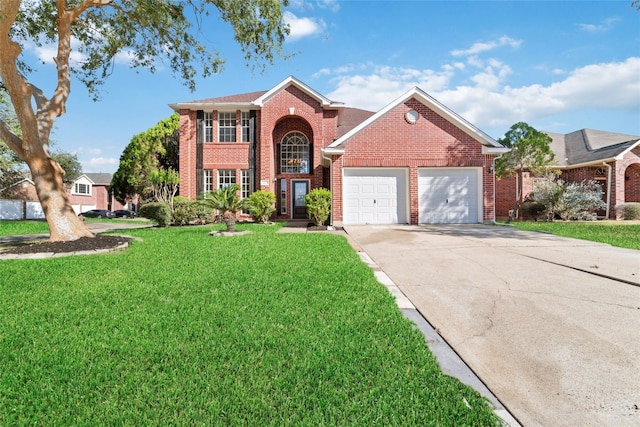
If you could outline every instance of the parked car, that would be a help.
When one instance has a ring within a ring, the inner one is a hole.
[[[78,216],[93,218],[114,218],[115,214],[112,212],[108,210],[98,209],[94,209],[79,214]]]
[[[130,210],[115,210],[114,213],[116,218],[133,218],[137,216],[137,212]]]

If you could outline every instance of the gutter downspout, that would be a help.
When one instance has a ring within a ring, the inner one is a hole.
[[[612,174],[612,166],[606,162],[602,162],[604,163],[602,164],[608,168],[607,179],[607,194],[606,219],[609,220],[610,218],[610,208],[611,194],[612,180],[611,182]]]

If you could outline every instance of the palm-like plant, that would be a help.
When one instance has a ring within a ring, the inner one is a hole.
[[[204,196],[202,203],[210,207],[219,211],[227,228],[226,232],[235,232],[235,226],[237,219],[237,213],[248,208],[246,200],[239,197],[238,193],[240,189],[237,184],[231,184],[227,186],[219,188],[215,191]]]

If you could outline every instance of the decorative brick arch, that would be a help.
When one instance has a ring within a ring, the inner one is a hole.
[[[274,156],[273,160],[274,169],[278,175],[279,171],[279,167],[278,160],[280,156],[280,149],[283,138],[288,134],[295,131],[304,134],[308,139],[310,146],[310,154],[313,158],[314,134],[311,124],[303,118],[299,116],[288,116],[282,118],[276,123],[272,132],[272,139],[274,146]],[[314,166],[317,161],[312,161]]]

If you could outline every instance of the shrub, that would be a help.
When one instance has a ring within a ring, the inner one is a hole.
[[[620,204],[615,207],[616,214],[618,218],[625,220],[640,220],[640,203],[636,202],[630,202],[626,203]]]
[[[144,205],[140,208],[139,215],[146,218],[153,220],[157,222],[158,226],[163,227],[168,227],[171,223],[172,217],[171,210],[170,206],[166,203],[158,202],[150,203]]]
[[[552,221],[557,215],[564,220],[595,220],[597,217],[595,211],[606,208],[606,203],[602,200],[603,192],[601,187],[596,181],[583,181],[579,183],[566,183],[562,180],[550,175],[545,179],[535,183],[533,197],[534,201],[544,205],[544,209],[547,220]]]
[[[248,199],[249,209],[257,223],[264,223],[268,222],[271,215],[275,210],[276,197],[272,192],[264,190],[259,190],[252,193]]]
[[[560,208],[559,205],[564,188],[564,182],[560,180],[554,175],[547,175],[545,179],[537,181],[534,184],[533,201],[543,207],[543,211],[547,221],[553,221]]]
[[[179,196],[174,198],[174,202],[173,225],[183,225],[206,224],[214,221],[213,209],[209,207],[205,206],[198,202],[192,201],[185,197]]]
[[[523,219],[532,219],[536,221],[546,219],[545,205],[541,203],[532,200],[524,201],[520,208],[521,213]]]
[[[308,217],[313,221],[316,226],[321,227],[327,220],[331,210],[331,191],[325,188],[317,188],[310,191],[305,197],[305,202],[306,204]]]
[[[565,185],[564,191],[560,203],[560,215],[563,220],[596,220],[597,218],[595,211],[606,208],[606,203],[602,200],[603,194],[602,188],[596,181],[583,181],[579,183],[570,183]]]

